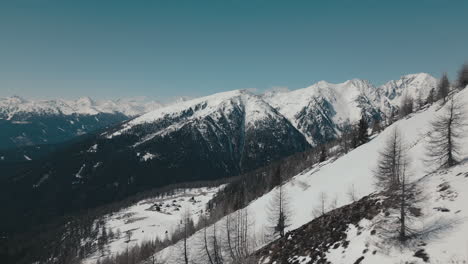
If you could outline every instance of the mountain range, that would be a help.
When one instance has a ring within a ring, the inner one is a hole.
[[[23,161],[3,167],[1,201],[15,200],[5,206],[7,213],[0,223],[2,230],[14,230],[23,226],[46,221],[54,217],[118,200],[142,191],[175,183],[218,179],[236,175],[253,170],[272,162],[334,139],[348,126],[354,124],[363,116],[370,122],[384,119],[392,112],[396,111],[403,96],[427,95],[437,84],[437,79],[427,74],[422,73],[404,76],[399,80],[376,87],[367,81],[356,79],[337,84],[333,84],[322,81],[303,89],[259,95],[243,90],[226,92],[160,107],[154,104],[150,106],[159,108],[126,121],[111,122],[108,128],[95,130],[70,143],[49,155],[37,160],[25,156]],[[2,104],[3,122],[26,122],[18,116],[41,115],[80,116],[97,119],[99,114],[121,114],[123,120],[136,113],[140,106],[119,108],[111,103],[95,104],[90,100],[78,100],[74,105],[61,108],[44,108],[30,107],[27,102],[8,108]],[[10,109],[29,109],[30,111],[14,111]]]
[[[0,137],[0,150],[36,145],[53,144],[64,142],[78,136],[104,128],[158,108],[162,106],[160,102],[146,100],[143,98],[95,101],[88,97],[80,98],[76,100],[66,100],[62,99],[52,100],[29,100],[16,96],[11,97],[0,98],[0,128],[2,131],[2,137]]]

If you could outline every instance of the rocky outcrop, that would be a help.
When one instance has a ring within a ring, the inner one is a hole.
[[[355,225],[360,230],[358,223],[363,219],[372,219],[382,211],[387,202],[378,199],[376,195],[371,195],[365,197],[358,201],[334,210],[324,215],[319,217],[297,229],[289,232],[284,237],[273,242],[259,250],[254,254],[259,263],[265,264],[300,263],[305,257],[310,261],[306,263],[329,263],[326,258],[326,252],[332,248],[337,248],[341,246],[346,248],[349,243],[346,232],[350,224]],[[355,262],[351,259],[349,263]],[[357,263],[361,262],[356,259]]]

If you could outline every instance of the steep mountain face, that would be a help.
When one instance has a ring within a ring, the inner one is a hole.
[[[321,81],[309,87],[292,91],[281,91],[264,95],[264,99],[274,107],[292,123],[300,132],[304,134],[310,144],[315,145],[334,139],[346,128],[351,124],[357,123],[363,114],[369,123],[389,117],[391,113],[400,109],[402,97],[409,96],[416,101],[420,98],[424,103],[432,89],[437,88],[437,79],[426,73],[403,75],[399,80],[393,80],[379,87],[374,86],[366,80],[355,79],[337,84]]]
[[[357,122],[361,117],[362,113],[367,117],[369,121],[382,118],[380,110],[373,100],[376,96],[377,89],[367,81],[355,79],[338,84],[334,84],[322,81],[306,88],[284,93],[284,92],[277,93],[266,97],[266,100],[282,114],[289,119],[294,126],[305,135],[308,140],[313,146],[336,138],[346,126]]]
[[[293,153],[304,150],[309,147],[303,136],[291,125],[289,121],[259,97],[245,91],[233,91],[197,99],[152,112],[135,119],[125,124],[123,128],[106,136],[111,139],[121,136],[136,136],[136,141],[131,144],[141,153],[147,153],[153,157],[182,156],[188,151],[200,151],[203,153],[192,153],[206,158],[218,160],[220,166],[224,167],[225,172],[237,173],[257,167],[268,162]],[[170,148],[166,154],[161,152],[170,144]],[[216,154],[212,157],[208,157],[212,153]],[[194,149],[193,144],[199,145]]]
[[[402,98],[409,95],[415,102],[419,101],[425,102],[431,90],[435,90],[438,84],[438,80],[432,76],[426,73],[420,73],[418,74],[411,74],[403,76],[398,80],[392,80],[383,85],[378,87],[375,99],[377,105],[381,110],[384,113],[388,116],[394,111],[400,107]]]
[[[0,149],[5,149],[43,144],[54,144],[66,141],[74,137],[104,128],[119,123],[132,117],[155,109],[161,106],[158,102],[145,102],[141,100],[125,99],[113,101],[100,101],[96,102],[88,98],[81,98],[75,101],[59,100],[38,101],[28,100],[15,96],[16,97],[0,98],[0,130],[2,131],[0,139]]]
[[[33,162],[11,171],[3,183],[2,199],[9,200],[15,196],[15,202],[5,206],[12,211],[4,220],[9,227],[19,225],[14,216],[29,215],[24,221],[40,221],[39,216],[48,217],[98,205],[122,198],[134,193],[152,188],[181,182],[218,179],[222,177],[237,175],[244,171],[252,170],[267,163],[306,149],[310,147],[303,135],[292,126],[289,121],[259,97],[244,91],[233,91],[193,100],[162,108],[136,118],[100,135],[89,135],[82,140],[61,150],[43,162]]]

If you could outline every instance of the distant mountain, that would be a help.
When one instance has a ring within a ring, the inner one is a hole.
[[[146,112],[153,110],[162,106],[161,104],[153,101],[145,101],[141,99],[123,99],[112,101],[94,101],[87,97],[81,98],[77,100],[54,100],[40,101],[28,100],[15,96],[14,97],[0,98],[0,128],[1,132],[0,143],[0,150],[9,149],[19,147],[46,144],[54,144],[66,141],[78,136],[110,126]]]
[[[426,73],[420,73],[418,74],[411,74],[403,76],[398,80],[392,80],[377,88],[377,91],[375,100],[377,105],[385,115],[390,115],[393,110],[400,108],[401,100],[404,96],[408,96],[412,98],[417,102],[419,100],[425,101],[432,89],[436,90],[439,80]]]
[[[419,73],[402,76],[399,80],[393,80],[377,88],[366,80],[356,79],[337,84],[321,81],[306,88],[290,91],[281,91],[265,94],[263,98],[289,120],[307,139],[310,144],[315,145],[331,140],[340,135],[344,128],[351,124],[357,123],[363,114],[369,122],[379,119],[384,119],[399,109],[403,97],[407,95],[412,97],[415,101],[419,98],[426,99],[431,89],[436,89],[438,80],[427,73]]]
[[[272,95],[268,95],[265,99],[291,122],[297,129],[302,132],[313,146],[333,139],[340,135],[342,129],[346,126],[357,122],[361,117],[362,111],[370,121],[382,118],[380,110],[374,100],[377,89],[366,80],[353,79],[339,84],[334,84],[323,81],[321,81],[309,87],[288,92],[280,92]]]

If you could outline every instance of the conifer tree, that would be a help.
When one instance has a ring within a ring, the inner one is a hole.
[[[465,63],[462,67],[460,71],[459,70],[458,81],[458,85],[460,89],[464,89],[468,84],[468,63]]]
[[[449,81],[446,73],[443,73],[438,85],[438,92],[437,99],[443,99],[443,100],[445,103],[448,95],[449,95],[450,89],[450,83]]]
[[[364,114],[362,114],[361,118],[358,125],[357,138],[357,142],[356,140],[357,145],[356,147],[366,143],[369,141],[368,129],[369,127],[368,123]]]

